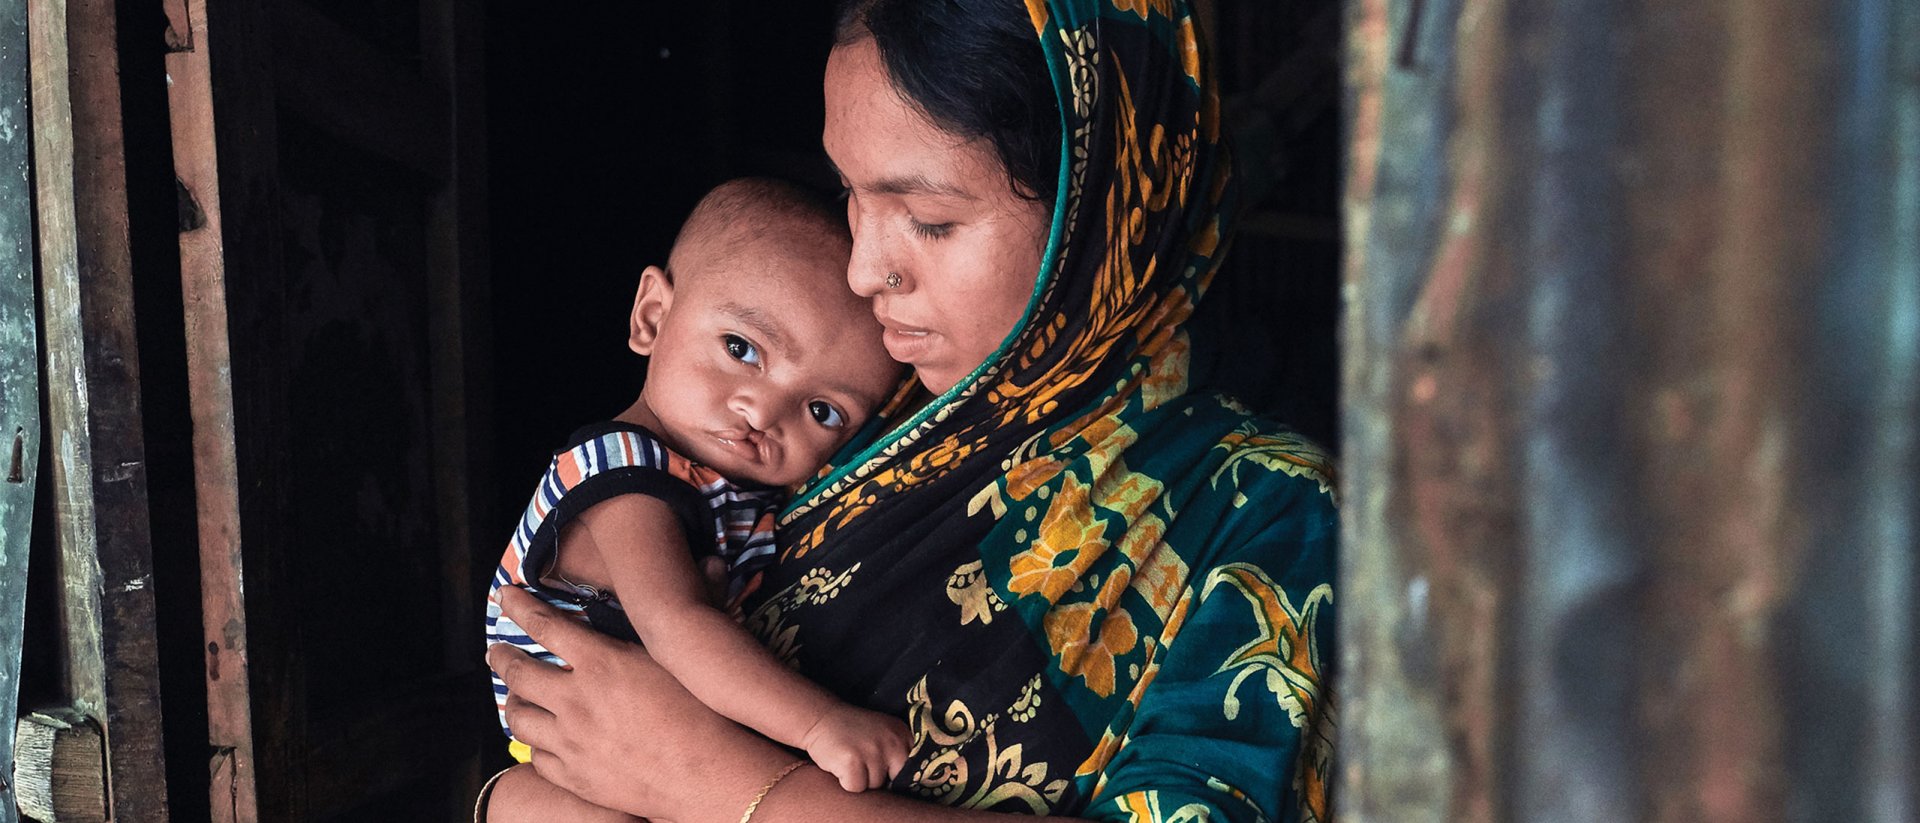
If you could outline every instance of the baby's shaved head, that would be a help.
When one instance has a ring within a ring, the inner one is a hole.
[[[685,287],[687,278],[698,279],[706,272],[726,271],[748,261],[740,259],[747,254],[773,254],[776,261],[801,264],[787,267],[795,272],[833,272],[843,282],[852,243],[844,211],[834,202],[793,184],[766,178],[738,178],[718,185],[698,202],[678,233],[667,266],[678,287]]]

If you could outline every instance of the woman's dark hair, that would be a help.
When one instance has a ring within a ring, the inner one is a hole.
[[[1057,191],[1061,137],[1060,110],[1039,43],[1021,0],[843,0],[836,25],[836,41],[843,46],[871,36],[894,85],[937,126],[965,138],[988,138],[1007,171],[1015,193],[1051,205]]]

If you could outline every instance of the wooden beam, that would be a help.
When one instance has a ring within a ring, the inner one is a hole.
[[[65,649],[62,686],[78,708],[100,723],[105,740],[111,815],[118,821],[164,821],[167,808],[137,343],[134,320],[115,7],[111,0],[29,0],[34,106],[33,126],[39,223],[41,287],[48,373],[48,427],[55,437],[51,470],[60,589],[57,594]]]
[[[265,444],[284,427],[285,394],[272,384],[235,392],[235,374],[260,375],[279,353],[282,281],[278,242],[277,137],[271,22],[263,4],[220,4],[218,19],[210,18],[207,0],[187,0],[193,49],[166,55],[175,173],[197,219],[181,226],[180,257],[186,335],[206,659],[212,817],[218,823],[292,819],[304,793],[303,772],[290,767],[304,747],[304,696],[298,654],[274,650],[273,642],[298,637],[292,625],[293,595],[275,589],[288,576],[271,568],[290,559],[276,557],[287,503],[282,485],[247,479],[285,476],[286,460],[272,450],[241,451],[242,432]],[[229,234],[225,215],[246,214],[246,226]],[[229,305],[253,306],[247,317],[234,317]],[[262,654],[254,654],[255,638],[268,638]],[[248,272],[248,278],[228,278],[228,270]],[[224,91],[216,110],[215,83]]]
[[[19,749],[13,772],[17,790],[19,810],[40,823],[105,823],[108,819],[104,740],[97,726],[84,713],[70,708],[31,711],[18,718]]]
[[[189,0],[188,27],[194,48],[168,54],[166,60],[175,167],[186,211],[196,218],[181,225],[180,259],[188,349],[187,354],[200,545],[203,626],[205,631],[212,814],[221,823],[258,820],[247,636],[247,619],[242,588],[237,462],[222,243],[222,216],[209,67],[206,0]]]

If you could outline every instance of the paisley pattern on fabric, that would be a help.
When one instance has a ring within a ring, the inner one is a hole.
[[[1037,676],[1022,693],[1021,701],[1000,712],[978,717],[967,705],[955,700],[938,712],[930,701],[924,680],[910,691],[908,723],[916,738],[910,761],[917,763],[911,784],[915,793],[937,802],[965,808],[992,808],[1018,804],[1031,814],[1046,814],[1067,790],[1068,780],[1049,777],[1047,763],[1029,761],[1020,743],[1002,745],[997,730],[1001,723],[1019,724],[1024,716],[1031,719],[1038,700],[1039,681]],[[967,743],[984,739],[987,751],[982,764],[971,763],[963,753]]]
[[[862,564],[856,562],[846,569],[836,572],[820,569],[809,570],[795,583],[767,601],[749,617],[745,624],[782,662],[793,665],[800,650],[796,627],[787,625],[787,619],[795,612],[805,607],[825,604],[837,597],[851,582]]]
[[[948,393],[915,410],[899,394],[885,433],[846,454],[798,494],[781,520],[783,553],[746,603],[751,628],[807,674],[850,701],[908,718],[916,736],[909,763],[889,789],[956,806],[1123,821],[1327,821],[1333,732],[1331,688],[1336,520],[1332,463],[1314,445],[1226,400],[1190,390],[1188,321],[1215,274],[1238,208],[1199,28],[1184,0],[1028,0],[1027,8],[1065,116],[1058,200],[1035,298],[1002,349]]]

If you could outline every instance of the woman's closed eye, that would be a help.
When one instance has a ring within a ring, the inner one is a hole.
[[[826,428],[836,429],[844,427],[846,423],[846,417],[836,408],[827,402],[815,400],[808,403],[808,410],[811,417]]]
[[[761,357],[757,348],[750,342],[741,336],[733,334],[724,334],[722,338],[723,345],[729,356],[744,363],[758,367],[761,363]]]
[[[913,218],[909,218],[910,225],[913,232],[918,235],[930,239],[939,239],[948,236],[956,224],[951,222],[941,223],[925,223]]]

